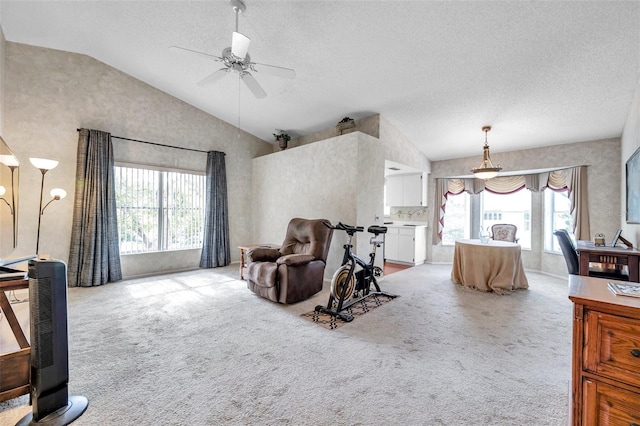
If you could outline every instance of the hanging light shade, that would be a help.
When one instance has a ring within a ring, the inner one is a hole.
[[[489,147],[487,141],[487,133],[491,130],[491,126],[486,126],[481,129],[485,132],[485,141],[483,151],[483,158],[482,162],[480,166],[472,169],[472,171],[476,177],[476,178],[485,180],[490,179],[498,175],[498,172],[503,168],[499,165],[494,165],[491,160],[489,151]]]

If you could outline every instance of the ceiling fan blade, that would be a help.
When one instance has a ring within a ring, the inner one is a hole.
[[[256,98],[262,98],[266,97],[266,93],[255,79],[251,74],[247,72],[240,73],[241,78]]]
[[[198,55],[204,57],[208,59],[212,59],[216,61],[223,61],[223,58],[213,55],[198,51],[190,49],[177,46],[170,46],[169,50],[170,49],[176,51],[181,51],[190,53]]]
[[[240,59],[244,60],[248,52],[249,45],[251,40],[246,36],[238,32],[233,32],[232,41],[232,54]]]
[[[206,86],[217,81],[226,75],[230,70],[229,68],[221,68],[197,83],[195,84],[198,86]]]
[[[256,65],[260,68],[254,68],[255,72],[267,74],[289,79],[294,79],[296,75],[295,70],[287,68],[277,66],[258,63],[253,62],[252,65]]]

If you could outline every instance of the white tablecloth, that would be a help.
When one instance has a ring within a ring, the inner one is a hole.
[[[483,291],[492,291],[498,294],[508,294],[515,289],[525,289],[529,287],[522,263],[521,254],[521,248],[519,244],[501,241],[495,241],[491,240],[487,243],[483,243],[479,240],[457,240],[455,245],[453,266],[451,276],[453,282],[468,287]]]

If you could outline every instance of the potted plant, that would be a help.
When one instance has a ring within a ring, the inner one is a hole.
[[[341,135],[347,130],[352,129],[356,127],[355,121],[352,118],[348,117],[344,117],[341,121],[337,123],[336,127],[340,135]]]
[[[291,137],[286,133],[277,133],[279,134],[274,133],[273,135],[278,143],[279,146],[281,150],[283,150],[287,148],[288,143],[291,139]]]

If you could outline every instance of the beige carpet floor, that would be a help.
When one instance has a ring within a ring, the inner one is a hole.
[[[503,296],[466,289],[450,282],[451,265],[423,265],[385,276],[381,288],[401,296],[337,329],[328,330],[303,318],[302,314],[327,301],[328,289],[299,305],[282,306],[257,297],[237,278],[237,265],[211,270],[200,270],[159,277],[125,281],[94,288],[69,289],[70,394],[88,397],[90,407],[73,425],[561,425],[566,425],[570,376],[572,306],[567,297],[566,280],[527,271],[530,288]],[[0,404],[0,425],[12,425],[30,410],[26,395]]]

